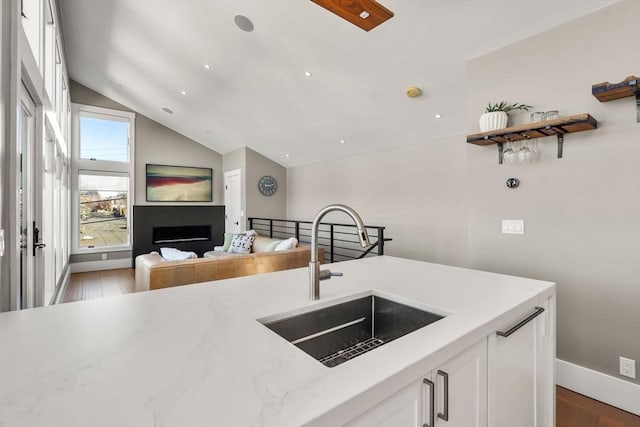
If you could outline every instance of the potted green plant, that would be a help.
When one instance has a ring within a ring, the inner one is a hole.
[[[481,131],[485,132],[498,129],[506,128],[508,121],[508,112],[515,110],[528,111],[533,107],[528,105],[515,103],[510,104],[504,101],[495,104],[489,103],[486,108],[484,113],[480,118],[479,123]]]

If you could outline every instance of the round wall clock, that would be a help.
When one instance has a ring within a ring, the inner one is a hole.
[[[271,196],[276,193],[277,189],[277,181],[271,176],[264,176],[259,179],[258,188],[261,194],[265,196]]]

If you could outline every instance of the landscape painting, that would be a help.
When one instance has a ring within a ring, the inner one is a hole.
[[[212,186],[213,172],[211,168],[202,168],[146,164],[146,200],[150,202],[208,202],[212,201]]]

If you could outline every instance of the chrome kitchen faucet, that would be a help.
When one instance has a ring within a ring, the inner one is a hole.
[[[317,259],[317,250],[318,232],[321,219],[328,213],[332,211],[341,211],[349,215],[353,220],[357,227],[357,232],[360,243],[363,248],[367,248],[370,244],[364,223],[356,211],[346,205],[338,204],[333,204],[325,207],[317,214],[313,222],[311,237],[311,251],[309,267],[309,298],[312,300],[318,300],[320,297],[320,280],[330,279],[332,275],[341,276],[343,273],[333,273],[329,270],[320,270],[320,263]]]

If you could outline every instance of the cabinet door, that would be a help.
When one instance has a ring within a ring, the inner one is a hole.
[[[411,382],[413,383],[401,390],[350,422],[345,426],[352,427],[422,427],[422,402],[423,384],[422,380]]]
[[[555,358],[554,320],[555,308],[553,298],[538,304],[544,311],[531,307],[504,325],[503,333],[522,325],[506,338],[493,333],[489,338],[489,426],[494,427],[552,427],[554,417],[553,362]],[[532,316],[539,312],[536,318]]]
[[[429,372],[406,387],[383,401],[346,425],[352,427],[487,427],[487,340],[483,340],[444,363],[439,368]]]
[[[435,384],[435,427],[487,427],[487,342],[484,338],[482,341],[451,359],[432,372],[432,377]]]

